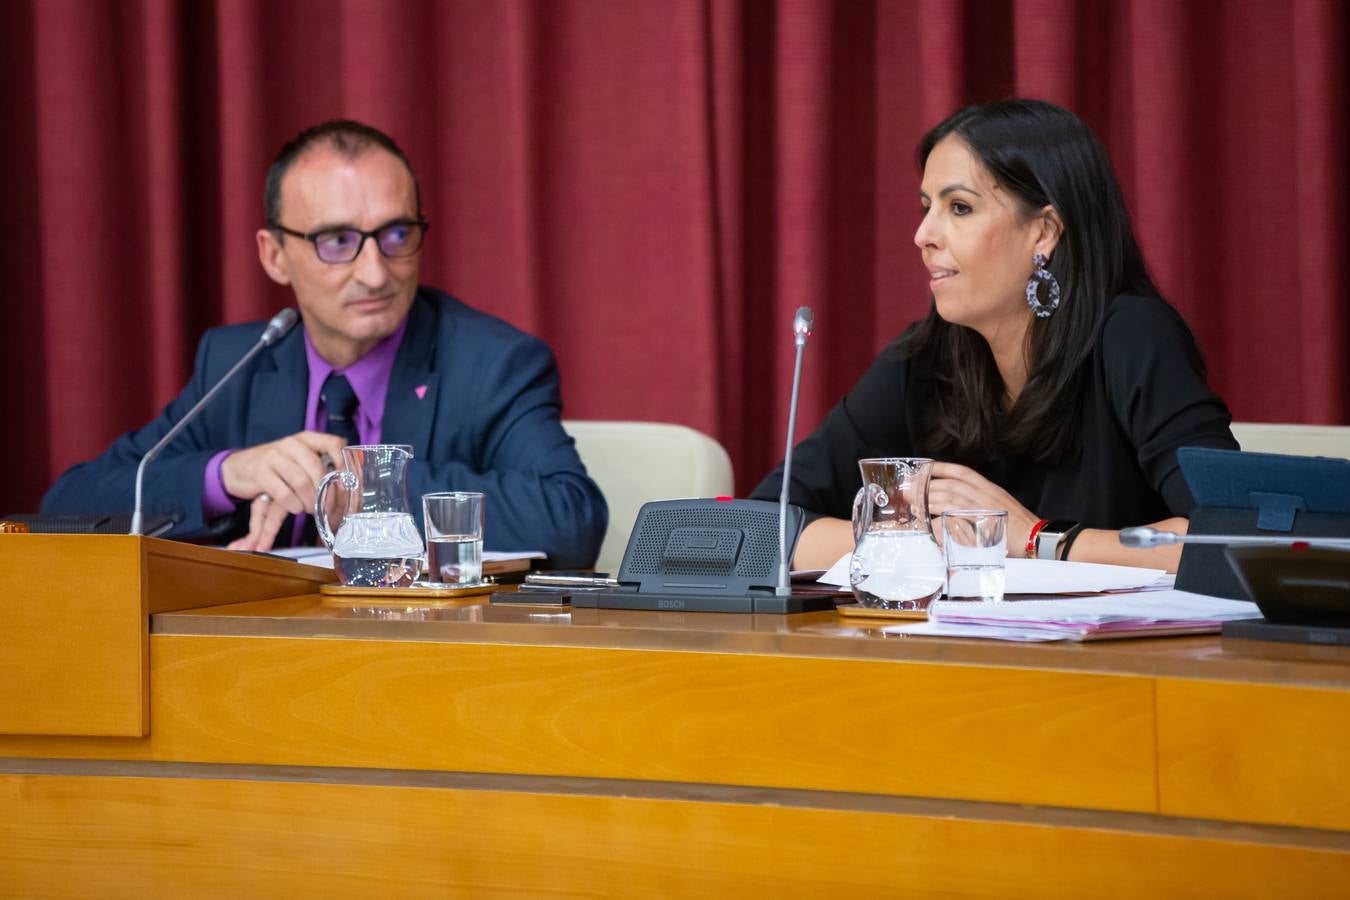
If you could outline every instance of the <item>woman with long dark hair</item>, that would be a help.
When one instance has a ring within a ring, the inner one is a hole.
[[[929,495],[930,514],[970,507],[1008,509],[1008,554],[1176,568],[1180,548],[1127,550],[1118,543],[1118,528],[1147,524],[1184,532],[1193,502],[1177,467],[1176,448],[1195,445],[1236,449],[1226,405],[1207,387],[1199,349],[1180,315],[1161,298],[1148,273],[1105,149],[1084,122],[1063,107],[1041,101],[1016,99],[962,108],[927,134],[919,147],[923,217],[914,238],[931,277],[933,303],[926,318],[904,331],[795,452],[789,498],[814,516],[802,533],[794,561],[798,567],[826,567],[853,547],[848,517],[859,481],[857,459],[881,456],[927,456],[936,460]],[[782,468],[763,480],[753,496],[777,499]]]

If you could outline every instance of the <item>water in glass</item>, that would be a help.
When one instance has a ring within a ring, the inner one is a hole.
[[[1005,575],[1005,565],[1001,562],[997,564],[981,565],[956,565],[948,567],[948,601],[1000,602],[1004,597]]]
[[[480,582],[482,578],[482,538],[471,535],[443,535],[428,539],[428,577],[432,582],[444,584],[467,584]]]
[[[948,580],[948,601],[993,603],[1003,601],[1005,579],[1007,510],[977,509],[948,509],[941,516]]]

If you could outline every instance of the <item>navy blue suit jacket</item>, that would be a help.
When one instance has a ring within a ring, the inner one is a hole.
[[[561,400],[557,365],[546,343],[440,292],[424,287],[418,290],[391,374],[381,432],[382,442],[412,445],[415,457],[409,468],[409,496],[420,527],[422,493],[450,490],[482,491],[486,496],[484,548],[491,550],[543,550],[559,568],[593,565],[606,527],[608,508],[560,424]],[[202,496],[206,464],[216,452],[266,443],[303,430],[309,376],[302,332],[298,327],[276,344],[262,351],[146,469],[144,495],[146,513],[174,513],[180,522],[168,536],[188,538],[214,532],[221,541],[245,533],[249,504],[241,502],[227,521],[203,521]],[[43,499],[43,513],[96,513],[131,510],[135,469],[143,455],[259,339],[266,322],[210,329],[200,341],[192,380],[153,423],[119,437],[101,456],[65,472]],[[290,542],[289,521],[278,534],[278,545]]]

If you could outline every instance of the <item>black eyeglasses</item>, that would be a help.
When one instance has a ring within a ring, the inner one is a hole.
[[[374,238],[381,253],[388,258],[405,258],[417,254],[430,224],[426,220],[397,220],[383,225],[372,231],[364,231],[353,228],[337,228],[305,233],[288,228],[276,222],[270,222],[269,227],[282,233],[309,241],[314,245],[318,257],[322,262],[330,264],[342,264],[351,262],[358,258],[367,238]]]

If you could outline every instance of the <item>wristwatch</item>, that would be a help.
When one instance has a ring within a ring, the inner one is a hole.
[[[1035,537],[1036,558],[1041,559],[1054,560],[1058,559],[1058,551],[1061,543],[1077,523],[1071,520],[1058,519],[1050,521],[1040,528]]]

